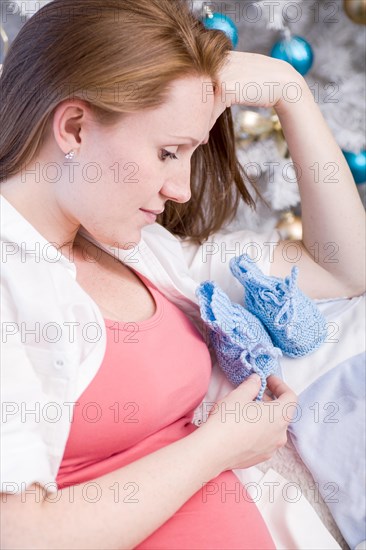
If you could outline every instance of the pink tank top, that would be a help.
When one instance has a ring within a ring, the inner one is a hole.
[[[147,287],[155,300],[156,312],[151,318],[141,322],[124,323],[106,320],[107,346],[103,361],[96,375],[79,398],[75,405],[70,433],[56,480],[60,489],[93,480],[130,463],[184,437],[199,428],[192,423],[194,409],[200,404],[207,390],[212,369],[209,351],[201,335],[185,314],[165,297],[148,279],[136,272]],[[274,544],[258,510],[233,472],[225,471],[213,480],[209,490],[202,488],[189,499],[173,516],[137,547],[142,550],[163,549],[221,549],[275,549]]]

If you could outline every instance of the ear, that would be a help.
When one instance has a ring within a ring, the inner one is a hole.
[[[90,111],[85,103],[80,100],[65,100],[58,105],[55,110],[53,120],[53,131],[54,137],[63,154],[67,153],[72,149],[77,152],[79,150],[82,143],[82,130],[85,130],[90,115]]]

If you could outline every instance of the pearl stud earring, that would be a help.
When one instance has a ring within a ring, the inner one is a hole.
[[[75,152],[76,151],[72,150],[70,152],[65,155],[65,158],[68,160],[72,160],[75,154]]]

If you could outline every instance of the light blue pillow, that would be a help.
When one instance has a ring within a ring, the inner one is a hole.
[[[299,396],[297,410],[289,427],[290,436],[299,454],[318,484],[319,491],[329,508],[344,538],[352,549],[366,539],[366,485],[365,462],[366,447],[365,434],[366,406],[365,402],[366,386],[366,354],[361,353],[346,360],[326,373],[309,386]]]

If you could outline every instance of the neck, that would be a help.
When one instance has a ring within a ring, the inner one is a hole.
[[[71,247],[79,228],[79,224],[70,220],[61,209],[57,202],[55,195],[51,193],[51,184],[46,182],[23,182],[20,173],[2,182],[0,188],[0,193],[32,226],[49,242],[54,244],[61,252],[67,256],[67,251]]]

